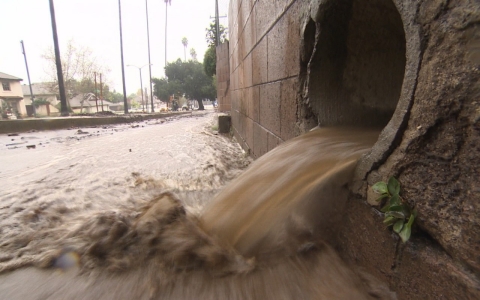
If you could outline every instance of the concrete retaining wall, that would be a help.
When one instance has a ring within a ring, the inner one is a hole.
[[[0,120],[0,134],[16,132],[24,132],[32,130],[54,130],[75,127],[79,127],[94,126],[112,124],[129,123],[142,121],[152,119],[164,118],[184,114],[188,114],[191,112],[181,112],[177,113],[156,114],[148,115],[137,115],[125,116],[103,117],[62,117],[54,118],[36,119],[14,120]]]
[[[229,43],[227,42],[220,45],[216,48],[216,56],[217,60],[216,67],[217,88],[217,92],[218,110],[221,112],[230,112],[231,108],[230,89],[230,77],[229,54]]]
[[[299,88],[299,61],[300,41],[301,3],[289,0],[281,1],[230,1],[230,64],[231,78],[232,120],[236,136],[245,149],[249,149],[253,157],[259,157],[276,146],[283,141],[292,138],[300,132],[295,129],[296,124],[297,96]]]

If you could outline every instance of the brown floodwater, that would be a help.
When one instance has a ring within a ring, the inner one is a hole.
[[[23,222],[43,222],[44,226],[27,234],[7,235],[0,246],[5,250],[0,259],[0,298],[5,299],[395,299],[395,294],[373,277],[345,264],[328,244],[342,213],[348,192],[347,188],[357,161],[373,144],[378,136],[378,132],[336,128],[315,130],[283,144],[251,164],[248,169],[218,192],[214,189],[200,190],[198,181],[191,185],[197,188],[167,189],[168,182],[134,173],[134,186],[154,187],[158,193],[140,201],[104,208],[65,226],[60,216],[71,210],[66,203],[45,214],[46,209],[24,213]],[[226,169],[210,176],[228,175]],[[36,247],[27,247],[34,239]],[[189,203],[196,203],[195,209],[191,209]],[[30,249],[22,254],[23,247]]]

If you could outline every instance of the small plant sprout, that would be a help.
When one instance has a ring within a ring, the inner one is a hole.
[[[376,199],[377,203],[385,199],[385,204],[381,209],[385,216],[383,223],[388,226],[386,227],[393,226],[393,231],[397,233],[405,244],[411,236],[411,228],[417,214],[416,209],[411,209],[408,205],[400,196],[400,184],[396,178],[390,177],[387,183],[381,181],[374,184],[372,188],[375,193],[380,194],[380,197]]]

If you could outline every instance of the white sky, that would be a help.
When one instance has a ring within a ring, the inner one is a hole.
[[[24,60],[19,41],[24,41],[32,83],[48,80],[46,72],[47,64],[41,56],[49,47],[53,47],[53,41],[49,5],[49,0],[1,0],[0,15],[0,71],[23,79],[23,84],[28,83]],[[76,46],[88,46],[92,51],[94,56],[104,65],[112,70],[108,75],[107,83],[121,93],[122,89],[119,24],[118,0],[54,0],[58,36],[61,54],[69,39],[73,39]],[[168,63],[184,56],[184,50],[181,40],[184,36],[188,38],[187,58],[188,60],[190,48],[196,49],[198,61],[202,62],[207,46],[205,39],[205,31],[215,14],[215,0],[172,0],[168,8],[167,57]],[[121,0],[124,55],[127,94],[135,92],[140,88],[139,69],[126,66],[127,64],[141,66],[148,64],[148,57],[145,0]],[[164,73],[165,47],[165,0],[148,0],[152,77],[162,77]],[[219,0],[219,15],[226,15],[228,11],[228,0]],[[148,66],[142,69],[143,83],[144,87],[148,87]],[[220,23],[227,27],[227,18],[221,18]]]

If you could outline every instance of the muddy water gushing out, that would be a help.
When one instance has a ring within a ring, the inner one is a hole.
[[[351,129],[319,129],[283,144],[254,162],[249,168],[203,207],[202,213],[194,215],[184,208],[185,199],[177,199],[173,193],[165,192],[145,203],[141,209],[99,213],[80,224],[70,231],[65,231],[56,241],[56,249],[73,249],[80,257],[78,272],[69,271],[60,275],[45,270],[31,269],[19,270],[3,278],[7,281],[29,280],[31,292],[52,299],[377,299],[390,299],[395,297],[384,286],[367,274],[361,274],[348,267],[328,245],[329,239],[335,235],[335,227],[340,220],[348,192],[347,186],[359,157],[369,149],[378,136],[378,132],[368,132]],[[35,265],[47,268],[58,264],[59,250],[37,256]]]

